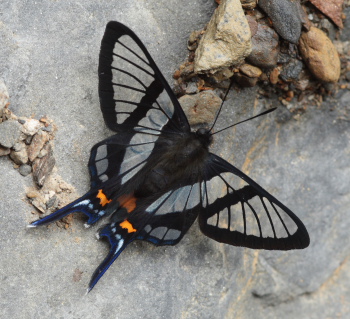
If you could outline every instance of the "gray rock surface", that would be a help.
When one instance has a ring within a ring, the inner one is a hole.
[[[274,28],[279,34],[283,38],[288,41],[292,43],[297,44],[300,37],[302,24],[302,9],[300,4],[300,0],[260,0],[258,3],[259,7],[263,9],[267,13],[268,17],[272,20]]]
[[[107,245],[94,239],[98,227],[85,230],[81,216],[75,216],[72,226],[67,230],[55,226],[28,230],[24,227],[38,216],[30,213],[34,209],[24,201],[26,188],[33,186],[32,176],[21,176],[7,157],[0,157],[0,251],[0,318],[31,318],[228,318],[349,318],[350,256],[349,226],[350,192],[349,186],[350,172],[349,156],[350,150],[349,110],[350,98],[348,92],[340,91],[335,99],[327,99],[321,107],[310,105],[305,113],[295,120],[284,107],[265,117],[248,122],[216,136],[215,152],[243,170],[295,212],[304,222],[311,235],[311,245],[307,250],[282,252],[257,251],[220,244],[202,235],[196,223],[181,242],[175,247],[155,247],[147,243],[135,242],[126,249],[90,294],[83,296],[92,273],[107,252]],[[191,31],[202,28],[210,18],[214,8],[214,1],[171,0],[160,5],[159,1],[94,1],[74,2],[65,0],[26,2],[15,0],[5,2],[1,9],[0,36],[0,76],[4,79],[10,95],[11,109],[16,115],[39,118],[43,115],[53,118],[58,127],[54,151],[58,173],[81,194],[88,190],[89,178],[86,164],[93,144],[112,134],[105,128],[99,109],[97,89],[97,68],[99,45],[107,20],[119,20],[132,28],[144,42],[166,77],[171,83],[171,75],[186,55],[186,41]],[[245,119],[265,107],[278,106],[277,100],[259,100],[254,109],[256,88],[230,92],[217,128]]]

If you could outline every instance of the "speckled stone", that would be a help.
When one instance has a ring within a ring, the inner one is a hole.
[[[215,12],[211,19],[195,53],[194,68],[195,73],[205,72],[218,70],[238,63],[251,53],[251,32],[246,18],[239,0],[223,0]]]
[[[301,34],[302,20],[302,9],[299,0],[260,0],[257,5],[264,10],[273,23],[274,28],[281,37],[290,42],[295,44],[298,43]]]

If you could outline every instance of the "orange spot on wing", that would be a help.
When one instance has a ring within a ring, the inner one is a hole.
[[[111,198],[109,201],[107,197],[103,192],[101,188],[98,192],[98,193],[96,197],[100,199],[100,205],[104,206],[112,201]]]
[[[126,220],[121,223],[120,222],[120,226],[124,229],[127,229],[128,233],[136,232],[137,231],[129,221]]]
[[[125,208],[129,214],[131,212],[136,208],[136,202],[137,198],[132,195],[134,194],[130,194],[128,195],[122,195],[122,196],[118,198],[118,202],[120,203],[121,207]]]

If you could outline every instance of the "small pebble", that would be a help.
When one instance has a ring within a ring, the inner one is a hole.
[[[267,69],[272,68],[276,66],[279,52],[279,38],[276,32],[271,28],[265,25],[258,23],[257,27],[257,31],[251,39],[252,45],[252,53],[248,56],[247,61],[254,65],[263,69]]]
[[[29,160],[32,161],[38,156],[41,150],[47,141],[48,141],[49,137],[47,133],[42,131],[43,130],[39,130],[37,134],[35,134],[29,147],[28,148],[28,152]]]
[[[39,129],[42,125],[38,120],[34,119],[27,119],[23,125],[22,128],[23,133],[27,135],[31,135],[31,136],[37,133]]]
[[[288,82],[295,80],[297,80],[301,71],[302,71],[303,65],[304,64],[300,61],[296,59],[293,59],[288,62],[288,63],[284,65],[280,74],[280,77],[283,81]]]
[[[193,94],[197,93],[197,87],[196,83],[192,82],[189,82],[187,86],[185,92],[186,90],[186,94]]]
[[[45,181],[49,175],[50,175],[55,164],[55,160],[53,156],[53,152],[50,143],[47,143],[43,148],[47,151],[47,155],[41,158],[36,158],[34,162],[33,163],[33,177],[38,186],[42,187],[44,185]]]
[[[30,144],[33,138],[33,136],[29,135],[25,138],[25,144],[28,145]]]
[[[11,151],[10,148],[7,148],[0,146],[0,156],[4,156],[9,155]]]
[[[0,110],[4,108],[8,104],[9,98],[9,94],[6,86],[3,80],[1,78],[0,81]]]
[[[302,12],[303,10],[299,1],[289,0],[260,0],[258,4],[267,14],[270,19],[272,20],[274,28],[281,37],[290,42],[295,44],[298,43],[301,34],[302,20]]]
[[[273,69],[270,74],[270,81],[272,84],[276,84],[278,83],[278,79],[280,72],[278,68],[277,67]]]
[[[26,176],[30,174],[32,169],[30,165],[26,164],[22,164],[19,168],[19,172],[22,176]],[[28,197],[28,194],[27,195]]]
[[[178,99],[188,118],[190,124],[194,125],[211,122],[214,120],[216,112],[221,105],[222,101],[213,91],[209,90],[210,91],[204,91],[194,95],[185,95]]]
[[[19,140],[21,132],[21,126],[17,121],[11,120],[7,120],[7,121],[0,123],[0,144],[6,148],[10,148]]]
[[[39,192],[35,190],[29,190],[26,194],[27,197],[30,198],[35,198],[39,196],[40,196]]]
[[[245,75],[241,73],[235,73],[235,75],[233,77],[234,81],[240,85],[238,86],[245,87],[254,87],[256,84],[258,80],[258,78],[257,77],[253,78]]]
[[[49,126],[45,126],[41,129],[44,131],[48,132],[52,132],[53,129],[51,124],[47,125]]]
[[[319,29],[315,27],[311,27],[309,32],[303,33],[300,39],[299,46],[300,52],[303,59],[314,76],[318,79],[325,82],[337,82],[339,78],[340,74],[340,61],[338,53],[336,49],[331,41],[324,32]]]
[[[55,195],[51,197],[46,203],[46,207],[47,209],[52,207],[54,205],[57,198],[57,196]]]
[[[11,159],[17,164],[20,165],[24,164],[28,162],[28,156],[27,151],[25,147],[23,147],[19,152],[12,150],[10,154]]]
[[[242,73],[249,77],[256,78],[260,77],[260,76],[262,73],[262,71],[258,68],[254,66],[247,64],[243,64],[239,69]]]

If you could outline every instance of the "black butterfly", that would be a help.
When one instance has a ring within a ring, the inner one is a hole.
[[[92,147],[88,166],[91,174],[91,189],[85,195],[61,209],[28,226],[34,227],[55,221],[73,212],[82,212],[88,216],[87,226],[109,215],[109,222],[99,232],[99,237],[106,237],[110,244],[110,252],[94,273],[89,285],[89,292],[126,246],[134,240],[144,240],[157,245],[175,245],[180,241],[198,216],[200,228],[203,233],[216,241],[250,248],[276,250],[303,249],[309,245],[309,236],[303,223],[286,207],[256,183],[232,165],[208,150],[212,140],[211,130],[201,128],[192,133],[184,112],[170,87],[141,41],[129,28],[118,22],[109,22],[102,40],[99,62],[99,92],[101,108],[106,125],[117,133]]]

